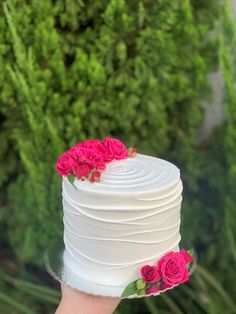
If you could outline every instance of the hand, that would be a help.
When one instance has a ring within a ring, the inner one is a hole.
[[[96,296],[92,295],[82,292],[80,292],[62,284],[61,287],[62,294],[62,298],[58,308],[57,309],[55,314],[112,314],[119,303],[121,298],[115,297],[108,297]]]

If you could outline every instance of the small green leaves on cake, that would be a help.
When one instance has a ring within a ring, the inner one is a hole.
[[[137,293],[137,290],[136,281],[131,282],[128,286],[127,286],[123,292],[121,297],[125,297],[133,295]]]

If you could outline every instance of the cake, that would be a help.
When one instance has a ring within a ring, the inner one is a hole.
[[[171,163],[162,159],[138,153],[133,148],[129,150],[119,146],[119,154],[115,155],[116,148],[109,150],[109,154],[102,149],[93,144],[103,144],[107,141],[119,141],[120,145],[125,145],[117,139],[106,138],[102,141],[88,141],[88,151],[92,149],[97,155],[104,156],[103,161],[97,159],[97,164],[94,156],[90,159],[88,153],[84,158],[83,151],[83,145],[79,145],[82,158],[75,154],[78,145],[66,152],[70,157],[58,162],[57,169],[62,176],[62,200],[64,216],[64,241],[65,249],[63,254],[64,272],[64,281],[73,287],[79,290],[98,295],[124,297],[153,294],[157,294],[178,284],[188,280],[188,269],[192,260],[191,253],[179,248],[180,237],[180,220],[182,184],[179,169]],[[73,168],[74,159],[80,166],[80,170]],[[170,274],[168,263],[172,265],[173,274]]]

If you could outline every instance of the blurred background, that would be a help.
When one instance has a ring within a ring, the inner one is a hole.
[[[236,313],[236,158],[236,25],[234,19],[233,3],[229,0],[156,0],[92,0],[10,0],[0,2],[0,189],[0,313],[53,314],[60,299],[59,286],[46,272],[43,257],[49,241],[62,236],[61,179],[55,171],[55,161],[63,151],[79,142],[89,138],[118,137],[128,146],[136,146],[140,153],[150,154],[173,161],[181,170],[184,187],[181,230],[183,247],[194,247],[198,255],[198,265],[190,281],[160,296],[136,300],[122,301],[115,313],[120,314],[201,314]]]

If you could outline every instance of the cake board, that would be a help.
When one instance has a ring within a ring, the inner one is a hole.
[[[86,279],[79,276],[73,272],[66,268],[63,260],[63,256],[65,249],[64,243],[62,239],[50,243],[52,244],[49,247],[46,251],[44,256],[46,269],[53,278],[57,281],[77,291],[97,296],[106,297],[119,297],[122,299],[130,299],[146,297],[152,296],[156,296],[167,291],[172,289],[181,284],[178,284],[173,286],[162,290],[156,293],[140,295],[136,294],[124,297],[120,297],[118,294],[121,288],[125,289],[127,286],[111,286],[99,284],[89,281]],[[193,274],[197,264],[197,256],[194,251],[193,257],[193,261],[190,269],[189,270],[189,277]]]

